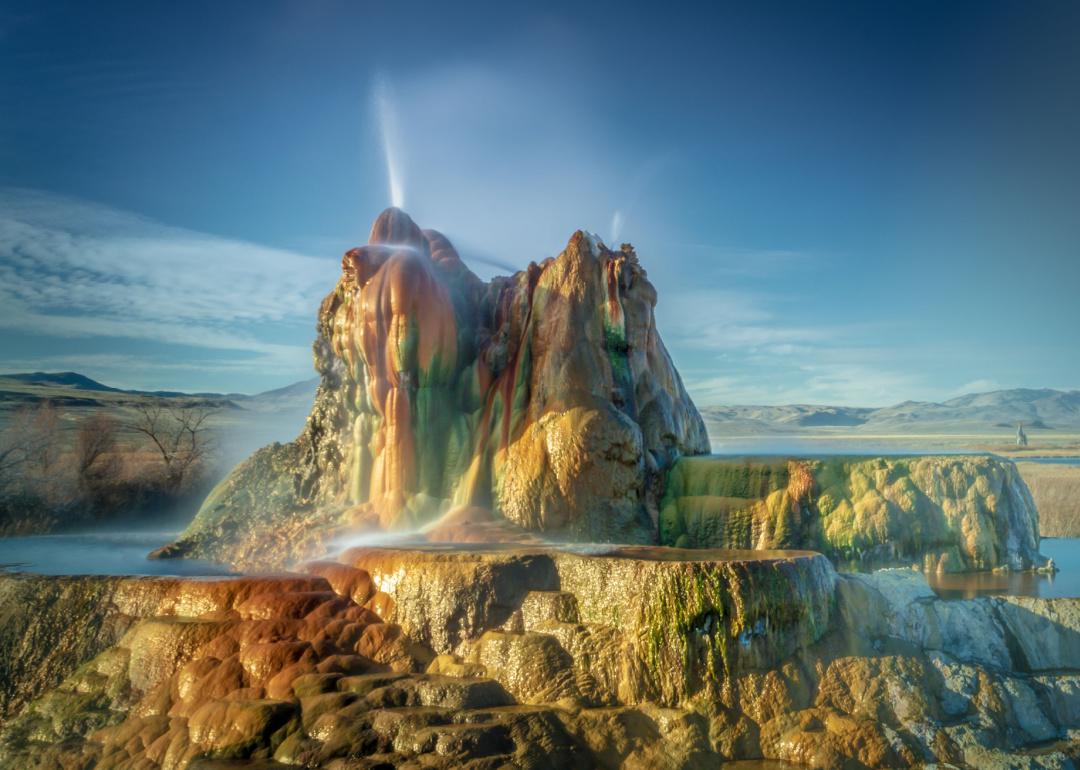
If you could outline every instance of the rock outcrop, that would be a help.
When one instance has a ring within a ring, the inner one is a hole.
[[[368,244],[344,254],[341,279],[319,308],[314,362],[322,380],[305,429],[295,441],[262,448],[215,487],[180,540],[156,555],[203,557],[249,571],[286,568],[328,552],[341,535],[370,531],[427,531],[430,542],[597,542],[707,548],[820,550],[838,561],[918,564],[931,572],[1040,567],[1038,518],[1030,493],[1010,461],[986,456],[907,457],[812,460],[738,460],[696,456],[709,452],[704,426],[658,334],[653,313],[657,295],[630,245],[613,251],[593,236],[577,231],[560,255],[485,284],[470,272],[444,235],[420,228],[402,211],[388,208],[373,224]]]
[[[0,576],[0,720],[18,711],[23,704],[58,684],[77,667],[119,641],[140,619],[157,616],[197,615],[211,608],[244,600],[253,590],[266,591],[270,585],[282,591],[304,590],[323,583],[321,578],[302,576],[269,579],[227,578],[195,581],[169,577],[47,576],[15,574]]]
[[[1018,570],[1044,566],[1046,560],[1039,554],[1039,517],[1031,495],[1012,462],[998,457],[953,455],[781,460],[706,457],[680,459],[669,474],[661,506],[660,537],[662,544],[700,548],[804,548],[822,551],[836,560],[872,563],[915,563],[927,571],[987,570],[1002,567]]]
[[[521,632],[532,620],[544,619],[562,647],[585,655],[590,647],[611,665],[604,671],[588,671],[589,683],[569,669],[557,673],[565,679],[557,686],[551,666],[539,666],[536,675],[548,699],[576,698],[599,705],[653,702],[669,705],[714,693],[721,682],[739,672],[771,667],[820,637],[829,626],[836,574],[825,556],[808,552],[692,551],[642,547],[567,546],[547,549],[481,546],[474,548],[358,548],[341,554],[341,561],[366,571],[387,597],[386,616],[436,652],[507,669],[517,657],[526,668],[531,648],[552,647],[552,643]]]
[[[146,612],[118,638],[12,716],[0,727],[0,766],[52,768],[265,768],[287,766],[342,768],[707,768],[728,760],[767,759],[814,768],[895,768],[945,766],[969,770],[1074,768],[1080,756],[1080,600],[993,598],[945,601],[934,597],[921,573],[908,569],[839,576],[821,555],[794,553],[750,554],[600,547],[595,551],[497,548],[357,550],[341,559],[372,566],[372,573],[345,563],[310,563],[307,576],[148,583]]]
[[[264,448],[240,466],[213,491],[180,541],[160,555],[196,555],[262,570],[319,553],[324,540],[345,529],[412,529],[434,521],[452,509],[475,508],[490,510],[514,530],[589,541],[650,543],[656,540],[657,506],[665,472],[679,456],[706,453],[709,448],[702,420],[686,392],[657,331],[653,311],[657,295],[630,245],[613,252],[595,237],[578,231],[562,253],[511,276],[483,283],[468,270],[448,240],[437,232],[420,230],[404,212],[389,208],[375,221],[368,245],[346,252],[341,279],[320,307],[314,360],[322,381],[305,430],[295,442]]]

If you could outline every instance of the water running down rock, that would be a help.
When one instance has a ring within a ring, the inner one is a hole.
[[[1040,568],[1037,515],[1029,492],[1010,461],[988,457],[936,457],[770,461],[711,459],[704,426],[660,338],[653,312],[658,297],[631,245],[612,251],[594,236],[578,230],[560,255],[485,284],[470,272],[444,235],[420,228],[400,209],[390,208],[375,219],[367,245],[345,253],[341,279],[320,306],[314,351],[321,382],[306,428],[294,442],[266,447],[236,468],[210,495],[185,533],[156,555],[204,558],[254,572],[283,567],[325,554],[335,539],[355,532],[421,530],[430,541],[585,541],[705,547],[821,549],[835,558],[892,561],[902,557],[933,571]]]

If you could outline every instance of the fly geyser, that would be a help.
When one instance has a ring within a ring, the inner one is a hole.
[[[203,557],[250,571],[266,571],[324,555],[339,536],[376,532],[421,532],[428,541],[515,542],[597,542],[714,548],[813,549],[839,560],[915,563],[930,571],[1029,569],[1045,564],[1038,552],[1038,515],[1029,493],[1010,461],[988,456],[795,460],[764,460],[710,457],[706,430],[657,332],[653,310],[658,297],[631,245],[613,251],[594,236],[578,230],[560,255],[484,283],[468,269],[446,236],[420,228],[401,209],[388,208],[375,220],[367,245],[345,252],[341,278],[320,305],[313,359],[322,379],[306,426],[296,441],[261,448],[214,489],[182,537],[157,555]]]
[[[469,271],[449,241],[438,232],[420,229],[403,211],[391,207],[376,219],[367,245],[345,253],[341,278],[320,307],[314,360],[322,381],[304,432],[293,443],[265,447],[240,466],[214,490],[185,534],[164,555],[200,555],[263,570],[318,553],[329,536],[359,529],[407,530],[430,524],[449,512],[448,526],[494,528],[502,539],[517,539],[532,532],[555,538],[630,543],[655,542],[664,474],[679,457],[709,452],[705,428],[657,332],[653,312],[657,294],[630,245],[613,252],[594,236],[578,231],[560,255],[486,284]]]

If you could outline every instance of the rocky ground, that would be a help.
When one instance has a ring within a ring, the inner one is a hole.
[[[0,608],[8,628],[3,669],[7,717],[0,732],[0,766],[13,768],[442,767],[716,767],[722,760],[764,757],[820,768],[920,767],[939,762],[962,768],[1066,768],[1080,755],[1080,600],[999,599],[937,600],[917,571],[891,570],[865,575],[837,575],[824,557],[805,553],[688,552],[660,549],[463,548],[357,549],[332,562],[309,564],[304,575],[209,580],[5,577],[0,583]],[[17,649],[10,646],[28,617],[41,632]],[[60,586],[48,595],[38,584],[44,580]]]

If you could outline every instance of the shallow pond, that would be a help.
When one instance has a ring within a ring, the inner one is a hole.
[[[205,576],[233,574],[226,567],[198,560],[150,560],[145,557],[151,551],[175,538],[176,532],[110,532],[48,535],[0,538],[0,570],[43,574],[148,575]],[[1080,597],[1080,538],[1044,538],[1040,548],[1044,555],[1053,559],[1061,572],[1053,576],[1024,573],[997,574],[989,573],[971,573],[927,576],[932,587],[942,598],[968,598],[987,595],[1021,595],[1043,597]],[[686,558],[686,552],[665,553],[664,549],[654,549],[653,558],[673,557]],[[611,546],[580,546],[583,552],[613,553]],[[716,553],[702,554],[716,559]],[[745,557],[744,552],[729,555]]]
[[[13,572],[29,572],[38,574],[145,575],[203,576],[232,574],[226,567],[197,560],[151,560],[146,558],[148,553],[158,547],[173,540],[177,532],[146,532],[61,534],[0,538],[0,568]]]
[[[1060,456],[1030,457],[1017,456],[1010,458],[1016,462],[1027,462],[1043,464],[1060,465],[1070,465],[1075,466],[1080,465],[1080,457],[1074,456]]]
[[[1053,576],[1028,573],[995,574],[991,573],[965,573],[927,576],[932,588],[943,598],[969,598],[988,595],[1018,595],[1051,598],[1067,597],[1072,598],[1080,597],[1080,538],[1043,538],[1039,552],[1053,560],[1060,571]]]

